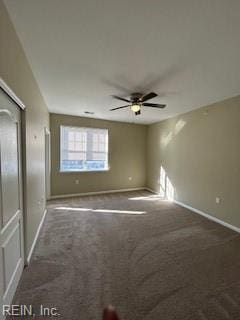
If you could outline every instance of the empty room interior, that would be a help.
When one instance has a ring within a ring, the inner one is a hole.
[[[240,2],[236,0],[159,0],[155,1],[137,0],[128,1],[102,0],[0,0],[0,320],[51,318],[69,320],[240,320],[240,160]]]

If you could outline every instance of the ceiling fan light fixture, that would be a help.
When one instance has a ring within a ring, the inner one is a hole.
[[[140,104],[135,104],[137,103],[131,105],[131,109],[133,112],[137,112],[141,109]]]

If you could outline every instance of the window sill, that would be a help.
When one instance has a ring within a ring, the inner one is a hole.
[[[82,173],[97,173],[106,172],[110,171],[110,168],[106,169],[98,170],[87,170],[71,171],[66,171],[60,170],[59,173],[67,174],[66,173],[72,174],[77,173],[77,174]]]

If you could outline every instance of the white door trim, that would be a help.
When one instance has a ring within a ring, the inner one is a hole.
[[[51,173],[51,138],[49,129],[46,126],[45,128],[45,138],[44,136],[45,142],[44,141],[45,147],[45,192],[46,200],[49,200],[51,196],[51,181],[50,177]]]
[[[24,233],[23,222],[24,218],[23,195],[23,182],[22,141],[22,137],[21,133],[22,129],[21,113],[25,110],[25,106],[23,103],[10,88],[4,81],[1,77],[0,79],[0,91],[4,92],[8,100],[15,104],[16,108],[19,108],[19,115],[16,120],[14,114],[10,111],[6,109],[1,109],[1,114],[7,114],[14,124],[16,122],[17,137],[18,167],[19,189],[19,208],[17,212],[13,215],[7,223],[1,230],[1,257],[3,264],[1,268],[1,272],[4,280],[4,286],[3,297],[1,294],[1,303],[7,304],[11,304],[12,300],[21,276],[24,265],[24,260],[25,256],[24,249],[24,241],[23,237]],[[5,265],[5,262],[10,260],[6,256],[5,251],[10,250],[11,252],[15,250],[15,246],[13,250],[7,249],[7,247],[11,248],[13,241],[17,241],[17,237],[19,237],[18,241],[19,245],[19,255],[17,263],[8,275],[8,270]],[[5,318],[0,314],[0,320]],[[7,229],[9,229],[9,234]]]
[[[2,88],[2,90],[17,104],[23,111],[26,107],[25,104],[20,100],[14,92],[0,76],[0,88]]]
[[[31,260],[32,255],[38,239],[39,235],[45,219],[47,211],[47,209],[45,209],[45,210],[39,225],[35,236],[31,247],[29,253],[27,257],[27,265],[29,265]]]

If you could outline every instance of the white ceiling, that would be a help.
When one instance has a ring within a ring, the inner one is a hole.
[[[86,116],[83,111],[93,111],[96,118],[148,124],[239,94],[240,88],[240,0],[94,0],[4,0],[37,80],[50,112]],[[112,94],[127,97],[129,93],[136,91],[148,92],[150,89],[161,95],[150,102],[167,103],[167,108],[163,110],[145,108],[140,116],[135,116],[130,110],[126,109],[110,112],[110,108],[122,105],[121,101],[113,100]]]

